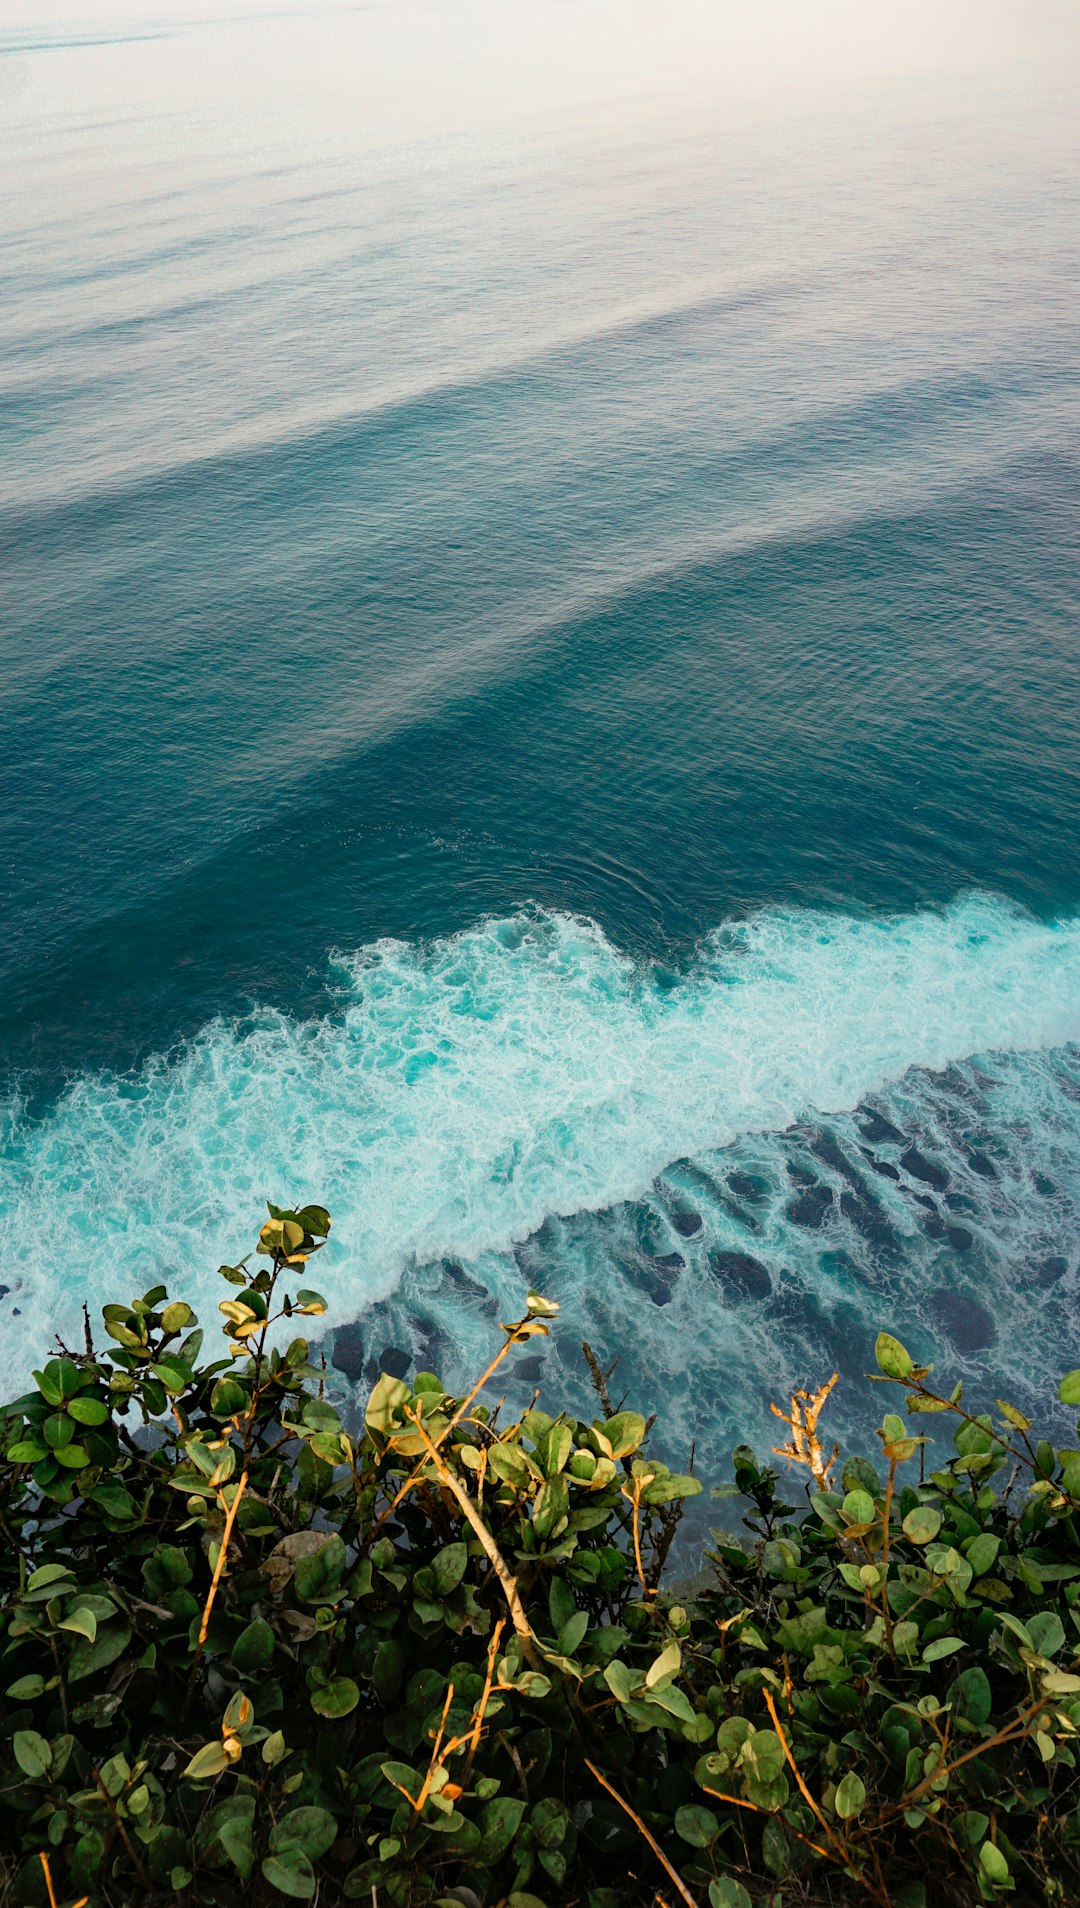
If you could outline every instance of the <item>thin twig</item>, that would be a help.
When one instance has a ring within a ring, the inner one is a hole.
[[[702,1785],[702,1791],[709,1796],[740,1809],[774,1818],[774,1812],[763,1808],[744,1799]],[[820,1856],[836,1865],[841,1865],[835,1854],[829,1849],[822,1847],[785,1819],[784,1828]]]
[[[762,1693],[777,1735],[781,1741],[785,1756],[800,1792],[831,1843],[843,1859],[843,1864],[850,1868],[853,1866],[852,1859],[845,1843],[833,1830],[809,1790],[795,1761],[793,1753],[782,1728],[771,1692],[763,1686]]]
[[[494,1675],[494,1669],[501,1637],[505,1626],[505,1618],[499,1618],[496,1623],[488,1649],[485,1683],[475,1715],[473,1730],[461,1780],[463,1788],[468,1788],[473,1764],[479,1745],[484,1716],[490,1696]]]
[[[587,1341],[583,1341],[581,1348],[590,1372],[592,1381],[605,1414],[608,1419],[615,1416],[607,1382],[618,1364],[618,1357],[614,1358],[606,1373],[602,1370],[595,1353]]]
[[[427,1459],[434,1463],[439,1482],[454,1497],[488,1557],[506,1598],[514,1628],[521,1642],[526,1659],[535,1670],[541,1667],[540,1656],[532,1630],[522,1604],[515,1579],[505,1562],[491,1534],[476,1510],[467,1492],[442,1458],[423,1424],[420,1411],[404,1413],[413,1422],[426,1449]]]
[[[636,1570],[645,1602],[651,1600],[656,1594],[655,1587],[650,1585],[643,1567],[640,1540],[640,1515],[641,1493],[646,1484],[652,1481],[651,1475],[646,1478],[639,1476],[633,1478],[633,1492],[622,1489],[620,1494],[631,1504],[633,1513],[633,1526],[632,1533]]]
[[[601,1785],[631,1819],[664,1869],[688,1908],[697,1908],[697,1904],[679,1875],[641,1818],[628,1802],[624,1800],[596,1766],[586,1758],[586,1766]]]
[[[197,1643],[190,1670],[181,1720],[186,1720],[208,1631],[209,1622],[219,1583],[224,1570],[232,1531],[239,1505],[248,1481],[248,1471],[244,1469],[235,1489],[232,1501],[227,1507],[223,1531],[217,1560],[203,1611]]]
[[[103,1782],[98,1769],[94,1767],[92,1771],[94,1781],[101,1794],[114,1827],[119,1834],[140,1881],[146,1886],[151,1886],[148,1873],[138,1853],[132,1843],[114,1802]]]

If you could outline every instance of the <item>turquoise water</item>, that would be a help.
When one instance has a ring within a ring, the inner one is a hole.
[[[951,1368],[1035,1394],[1075,1328],[1080,1257],[1080,811],[1078,153],[1070,69],[1037,45],[999,67],[960,56],[810,88],[751,76],[733,93],[695,44],[604,64],[597,8],[533,9],[540,46],[580,33],[580,68],[533,75],[483,7],[198,22],[175,13],[0,34],[2,291],[0,910],[0,1362],[9,1381],[79,1309],[158,1278],[212,1304],[211,1267],[250,1238],[264,1198],[324,1198],[336,1220],[325,1272],[339,1368],[361,1384],[385,1353],[461,1378],[534,1282],[564,1308],[545,1361],[576,1391],[581,1336],[623,1361],[619,1379],[712,1467],[786,1380],[863,1371],[879,1324]]]

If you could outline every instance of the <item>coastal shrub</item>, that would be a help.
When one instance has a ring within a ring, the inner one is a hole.
[[[1080,1449],[1054,1449],[1007,1400],[973,1414],[959,1389],[939,1393],[894,1336],[877,1339],[885,1411],[872,1457],[826,1451],[819,1424],[834,1382],[792,1398],[782,1454],[805,1489],[782,1491],[778,1470],[740,1445],[728,1493],[741,1500],[743,1534],[719,1533],[692,1588],[668,1590],[664,1572],[682,1503],[702,1486],[652,1457],[644,1418],[614,1402],[590,1352],[600,1411],[591,1423],[535,1405],[518,1417],[491,1403],[518,1348],[551,1327],[557,1308],[532,1293],[473,1388],[452,1398],[435,1374],[379,1378],[358,1426],[329,1395],[325,1362],[287,1328],[326,1309],[303,1278],[329,1232],[328,1214],[271,1207],[254,1261],[223,1267],[224,1356],[209,1356],[192,1310],[161,1287],[103,1310],[108,1349],[59,1350],[0,1416],[0,1842],[4,1901],[64,1904],[346,1903],[537,1908],[867,1901],[907,1908],[971,1902],[1070,1902],[1080,1889],[1080,1533]],[[1080,1405],[1080,1371],[1060,1387],[1063,1404]]]

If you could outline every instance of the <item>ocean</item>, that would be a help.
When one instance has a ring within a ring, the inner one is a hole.
[[[722,7],[559,4],[221,11],[129,6],[72,22],[28,9],[0,26],[0,720],[0,1371],[11,1389],[80,1313],[158,1282],[213,1314],[216,1265],[249,1247],[267,1200],[328,1204],[334,1241],[319,1265],[339,1383],[361,1395],[380,1363],[465,1380],[535,1284],[562,1307],[551,1341],[518,1357],[509,1393],[588,1407],[581,1339],[620,1364],[612,1385],[659,1419],[665,1453],[717,1480],[738,1438],[766,1440],[769,1401],[840,1370],[836,1431],[864,1435],[873,1334],[886,1327],[951,1380],[1041,1406],[1076,1355],[1080,1268],[1080,149],[1074,48],[1019,21],[1007,46],[963,31],[945,45],[854,46],[849,71],[770,6],[729,44]]]

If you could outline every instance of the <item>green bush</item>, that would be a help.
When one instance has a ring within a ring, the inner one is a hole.
[[[456,1400],[433,1374],[377,1381],[361,1435],[350,1436],[303,1337],[282,1348],[271,1325],[324,1312],[316,1291],[285,1292],[327,1237],[329,1215],[311,1206],[272,1213],[259,1238],[263,1268],[223,1267],[226,1356],[204,1364],[196,1317],[162,1288],[103,1312],[110,1350],[52,1357],[0,1417],[0,1846],[7,1900],[23,1903],[283,1902],[586,1906],[869,1900],[902,1908],[980,1901],[1071,1901],[1080,1885],[1077,1632],[1080,1627],[1080,1450],[1053,1450],[1011,1405],[971,1416],[959,1392],[937,1394],[894,1337],[878,1338],[880,1381],[900,1389],[908,1410],[883,1417],[876,1460],[825,1454],[817,1424],[831,1387],[792,1399],[785,1456],[807,1475],[802,1508],[781,1502],[777,1473],[739,1446],[730,1490],[748,1501],[748,1538],[719,1534],[692,1592],[669,1594],[661,1579],[682,1502],[701,1487],[648,1455],[645,1420],[612,1407],[593,1359],[602,1413],[592,1424],[534,1409],[506,1422],[480,1395],[518,1346],[547,1329],[556,1308],[532,1293],[477,1385]],[[912,1428],[929,1414],[956,1432],[938,1464]],[[1080,1403],[1080,1372],[1061,1384],[1063,1403]]]

